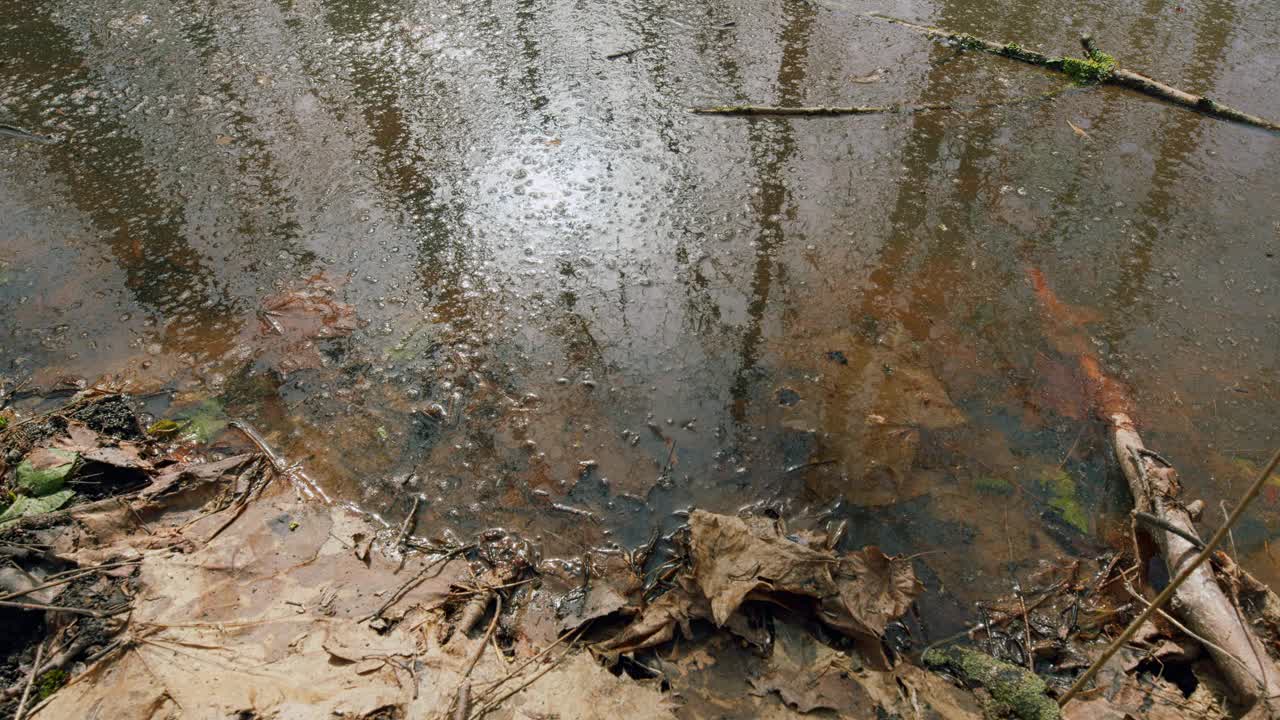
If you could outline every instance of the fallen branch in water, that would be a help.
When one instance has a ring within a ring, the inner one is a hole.
[[[966,34],[920,24],[878,13],[869,13],[868,17],[902,26],[936,39],[951,42],[963,49],[972,49],[1061,72],[1070,76],[1080,84],[1106,83],[1122,86],[1161,100],[1220,119],[1256,126],[1274,132],[1280,132],[1280,124],[1217,102],[1206,97],[1192,94],[1161,82],[1140,73],[1118,66],[1113,57],[1098,50],[1090,36],[1085,35],[1080,38],[1085,52],[1083,59],[1066,56],[1056,57],[1030,50],[1013,43],[1000,43]]]
[[[1157,533],[1153,539],[1161,549],[1170,570],[1177,570],[1177,576],[1147,606],[1076,681],[1059,702],[1064,705],[1080,693],[1106,662],[1168,601],[1176,596],[1176,607],[1186,623],[1196,631],[1192,636],[1205,638],[1208,651],[1224,675],[1246,704],[1265,703],[1268,717],[1280,717],[1280,700],[1269,691],[1273,687],[1280,689],[1280,672],[1250,627],[1240,619],[1210,569],[1203,566],[1261,489],[1280,461],[1279,450],[1243,496],[1231,515],[1190,561],[1185,560],[1196,548],[1179,533]],[[1142,442],[1126,414],[1111,417],[1116,450],[1137,505],[1148,505],[1171,522],[1183,525],[1185,530],[1195,533],[1187,509],[1176,499],[1179,488],[1176,473],[1170,466],[1145,467],[1149,457],[1141,454]],[[1239,663],[1240,656],[1257,658],[1257,668]],[[1127,449],[1131,458],[1126,462],[1123,454]]]
[[[1165,460],[1145,447],[1130,413],[1131,399],[1127,390],[1105,372],[1073,318],[1078,314],[1056,297],[1041,272],[1032,268],[1028,273],[1047,320],[1062,351],[1075,354],[1092,391],[1096,413],[1109,425],[1114,451],[1132,495],[1136,512],[1159,522],[1134,520],[1133,531],[1141,568],[1147,568],[1147,560],[1158,551],[1173,578],[1059,700],[1063,706],[1077,696],[1113,654],[1123,646],[1146,621],[1172,599],[1172,612],[1197,635],[1207,641],[1206,649],[1242,704],[1263,703],[1268,717],[1280,717],[1280,671],[1257,636],[1222,589],[1211,568],[1205,564],[1259,492],[1280,461],[1279,450],[1240,499],[1230,516],[1208,541],[1197,546],[1198,536],[1189,509],[1180,499],[1181,487],[1176,470]],[[1246,667],[1238,660],[1252,658],[1257,662]]]
[[[878,106],[803,106],[797,107],[750,105],[738,105],[691,107],[689,111],[696,114],[736,116],[831,116],[877,114],[898,114],[953,109],[952,105],[943,103],[909,106],[900,105]]]
[[[911,114],[921,112],[956,110],[980,110],[1031,103],[1052,99],[1076,86],[1069,85],[1039,94],[1010,100],[971,104],[935,103],[926,103],[914,105],[858,106],[780,106],[746,105],[703,106],[689,108],[689,112],[696,114],[731,116],[786,116],[821,117],[880,114]]]

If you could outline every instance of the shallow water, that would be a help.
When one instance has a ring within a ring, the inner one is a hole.
[[[103,379],[151,396],[154,412],[192,418],[214,438],[226,417],[247,418],[332,494],[398,524],[416,492],[427,498],[419,528],[506,526],[542,539],[547,553],[573,555],[608,538],[635,544],[692,505],[725,512],[757,502],[815,521],[850,519],[849,544],[878,543],[891,552],[920,553],[937,615],[1009,582],[1009,567],[1121,543],[1128,499],[1070,357],[1056,349],[1025,273],[1035,267],[1080,314],[1107,369],[1130,385],[1147,442],[1181,467],[1190,493],[1208,500],[1211,527],[1276,443],[1280,137],[1176,109],[1113,87],[1068,91],[1048,100],[1019,101],[1062,88],[1063,78],[989,56],[968,55],[864,16],[875,10],[1054,52],[1073,52],[1084,29],[1127,66],[1264,116],[1280,117],[1280,25],[1271,3],[929,2],[512,2],[218,1],[193,7],[150,0],[0,1],[0,122],[58,139],[53,145],[0,136],[0,379],[40,390]],[[823,105],[952,102],[957,111],[822,119],[750,119],[694,116],[688,106],[728,102]],[[273,301],[322,284],[359,319],[359,329],[321,336],[279,324]],[[1234,534],[1238,553],[1266,579],[1280,580],[1270,549],[1280,504],[1273,487]]]

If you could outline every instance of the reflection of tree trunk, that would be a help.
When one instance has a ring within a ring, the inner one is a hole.
[[[796,150],[790,126],[784,123],[773,127],[772,139],[765,133],[766,125],[752,125],[749,129],[749,144],[761,187],[759,199],[754,203],[760,233],[756,249],[747,311],[749,317],[739,350],[740,364],[731,386],[733,402],[732,415],[739,425],[745,423],[763,331],[763,318],[767,309],[775,271],[773,254],[785,236],[782,218],[790,203],[790,194],[783,173],[784,166]],[[777,78],[779,101],[784,104],[797,104],[802,96],[802,86],[806,75],[809,35],[815,12],[810,4],[801,0],[784,0],[783,7],[786,23],[781,33],[782,47]],[[736,68],[725,61],[728,74],[736,76]]]
[[[402,208],[404,225],[413,228],[418,248],[418,270],[421,286],[428,295],[438,299],[460,294],[459,282],[461,250],[453,240],[455,210],[433,202],[437,194],[435,175],[443,168],[429,168],[427,157],[445,155],[424,151],[424,143],[444,144],[444,127],[433,127],[438,134],[421,140],[415,132],[414,121],[422,122],[438,116],[452,116],[437,105],[429,113],[407,117],[403,107],[414,107],[418,102],[411,92],[405,91],[406,79],[418,80],[417,85],[435,88],[439,85],[415,73],[409,78],[396,70],[397,65],[361,59],[352,68],[353,90],[361,107],[379,160],[378,177],[388,196],[388,206]],[[358,37],[376,31],[380,22],[374,12],[383,8],[361,4],[357,7],[350,7],[345,0],[332,0],[325,20],[336,33]]]
[[[168,318],[187,316],[192,318],[171,330],[200,342],[202,351],[220,352],[236,336],[236,328],[225,326],[226,318],[235,315],[234,303],[219,290],[214,275],[184,235],[183,208],[157,199],[170,194],[156,191],[156,173],[144,158],[142,145],[123,124],[101,117],[87,117],[71,114],[64,119],[74,127],[70,145],[52,146],[46,156],[51,169],[63,176],[63,195],[89,217],[101,235],[109,238],[111,254],[126,276],[126,285],[138,303]],[[1,15],[22,20],[20,29],[6,31],[12,57],[5,72],[26,79],[32,85],[70,88],[95,86],[94,59],[79,53],[73,40],[51,18],[25,3],[7,2]],[[18,123],[39,128],[39,115],[17,117]]]
[[[1149,321],[1151,298],[1145,287],[1152,268],[1156,239],[1168,226],[1175,212],[1185,207],[1175,194],[1189,157],[1201,144],[1201,136],[1208,121],[1201,116],[1180,112],[1165,114],[1155,130],[1154,143],[1158,148],[1151,179],[1151,191],[1137,209],[1137,215],[1147,221],[1127,251],[1126,262],[1120,264],[1119,278],[1109,296],[1111,305],[1105,317],[1126,318],[1144,325]],[[1234,22],[1234,9],[1229,2],[1213,2],[1196,14],[1197,25],[1191,61],[1184,75],[1188,86],[1197,91],[1209,85],[1224,59]],[[1132,40],[1139,54],[1146,54],[1146,46],[1155,36],[1154,20],[1147,19],[1135,32]],[[1108,342],[1117,343],[1132,328],[1121,328],[1109,323],[1105,335]],[[1146,18],[1156,18],[1159,2],[1150,4]]]
[[[537,0],[517,0],[516,23],[516,36],[520,41],[524,63],[523,68],[522,85],[531,109],[542,115],[544,126],[552,124],[554,119],[543,110],[550,102],[544,91],[540,68],[541,52],[536,35],[537,31],[534,25],[537,15]]]
[[[897,195],[887,223],[891,234],[879,251],[879,261],[871,273],[861,305],[850,319],[853,325],[879,331],[884,320],[900,324],[917,340],[927,340],[935,327],[935,316],[946,312],[949,298],[974,295],[964,289],[977,283],[986,286],[994,283],[990,275],[973,273],[960,264],[968,256],[961,244],[982,230],[972,227],[969,212],[977,204],[991,171],[980,164],[993,156],[990,149],[1003,121],[997,116],[979,111],[965,124],[966,139],[960,148],[957,168],[947,168],[946,145],[956,129],[955,117],[929,114],[912,115],[910,129],[901,153],[901,162],[907,169],[904,177],[897,185]],[[965,92],[966,79],[935,61],[926,75],[919,94],[939,102],[948,102]],[[847,432],[849,419],[840,411],[850,403],[846,388],[841,388],[830,404],[837,414],[827,418],[826,425],[834,433]],[[1012,11],[996,13],[1014,27],[1025,26],[1030,6],[1024,3]],[[945,231],[933,225],[930,207],[940,208],[938,219],[949,228]],[[945,3],[940,10],[940,19],[945,25],[954,8]],[[930,45],[930,55],[937,57],[954,51]],[[917,269],[909,271],[912,255],[921,255]],[[961,182],[951,183],[952,175]]]

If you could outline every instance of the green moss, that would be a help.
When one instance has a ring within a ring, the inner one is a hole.
[[[992,697],[992,707],[986,708],[991,715],[1016,717],[1020,720],[1058,720],[1061,716],[1057,703],[1047,696],[1045,682],[1033,673],[974,650],[953,646],[948,648],[928,650],[921,659],[931,669],[945,669],[958,676],[968,685],[984,687]]]
[[[1096,50],[1091,52],[1087,58],[1061,57],[1062,70],[1077,84],[1084,86],[1104,82],[1111,77],[1116,67],[1116,62],[1113,56]]]
[[[35,687],[39,701],[47,698],[63,686],[69,678],[68,672],[61,669],[53,669],[44,673],[36,680]]]
[[[1036,54],[1026,50],[1015,43],[1008,43],[1001,48],[1000,54],[1006,57],[1016,59],[1029,60],[1034,61]]]
[[[974,486],[978,491],[986,494],[1006,496],[1011,495],[1014,489],[1013,485],[1009,480],[991,476],[980,476],[974,480]]]
[[[9,423],[9,418],[0,414],[0,431],[6,429]]]
[[[979,39],[971,35],[964,33],[951,35],[951,38],[959,48],[971,50],[982,50],[986,49],[986,45]]]
[[[1089,533],[1089,520],[1078,498],[1076,483],[1072,477],[1062,469],[1057,469],[1044,473],[1041,478],[1041,485],[1048,495],[1048,505],[1059,512],[1063,520],[1083,533]]]

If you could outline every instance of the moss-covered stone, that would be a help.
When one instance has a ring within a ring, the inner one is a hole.
[[[953,646],[927,651],[921,660],[932,669],[944,669],[959,677],[968,685],[984,687],[992,698],[992,707],[987,708],[988,712],[998,717],[1012,717],[1021,720],[1058,720],[1061,716],[1057,703],[1046,694],[1047,687],[1042,679],[1029,671],[968,648]]]

